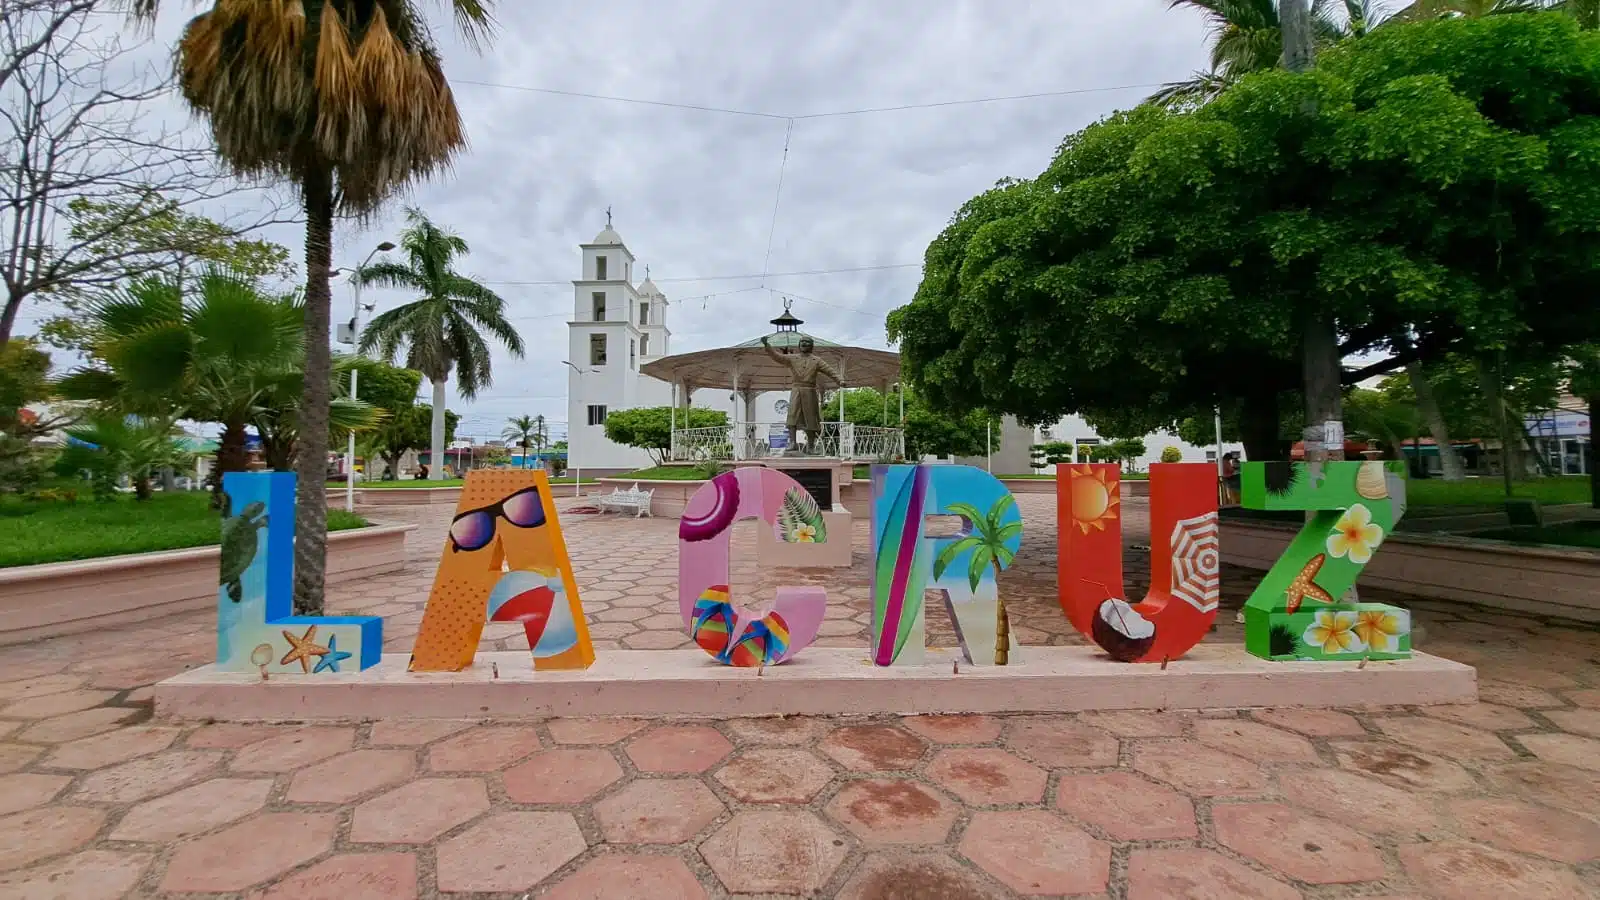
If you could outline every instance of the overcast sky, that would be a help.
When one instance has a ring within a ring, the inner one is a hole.
[[[461,434],[497,438],[506,417],[526,413],[566,420],[564,359],[581,243],[592,239],[613,207],[615,228],[669,296],[673,352],[720,346],[763,334],[781,305],[758,278],[717,278],[763,271],[789,116],[1172,81],[1204,66],[1206,33],[1197,15],[1167,11],[1165,0],[809,0],[612,0],[606,3],[523,0],[499,3],[500,36],[480,58],[461,46],[445,16],[434,18],[471,143],[448,178],[420,185],[369,226],[339,225],[334,265],[354,265],[380,240],[396,237],[405,204],[414,203],[472,244],[463,268],[502,294],[529,350],[522,361],[496,351],[493,386],[472,403],[451,402],[464,416]],[[1038,175],[1065,135],[1150,93],[1150,88],[794,120],[768,268],[775,273],[896,265],[878,271],[767,277],[766,286],[791,293],[807,331],[841,342],[885,348],[884,313],[911,298],[925,248],[960,204],[1004,176]],[[552,95],[471,81],[769,113],[772,118]],[[170,40],[188,13],[188,4],[169,3],[157,35]],[[301,230],[287,225],[268,233],[301,254]],[[335,283],[335,320],[348,316],[349,288]],[[406,300],[402,293],[367,292],[384,310]]]

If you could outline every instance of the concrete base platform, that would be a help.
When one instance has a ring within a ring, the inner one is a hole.
[[[1025,647],[1021,666],[953,668],[959,652],[929,649],[924,666],[882,669],[871,666],[862,650],[810,648],[789,663],[761,671],[718,665],[699,649],[599,652],[596,664],[586,671],[534,673],[526,652],[479,653],[473,669],[458,673],[408,673],[408,654],[386,654],[380,664],[362,673],[261,678],[202,667],[159,683],[153,690],[157,717],[225,721],[309,721],[426,718],[534,718],[552,716],[652,716],[729,717],[791,714],[840,715],[987,712],[1067,712],[1110,709],[1186,709],[1264,707],[1347,707],[1389,704],[1422,705],[1471,702],[1478,696],[1474,668],[1422,653],[1409,660],[1382,662],[1266,662],[1247,655],[1241,645],[1202,646],[1170,666],[1119,664],[1088,647]]]

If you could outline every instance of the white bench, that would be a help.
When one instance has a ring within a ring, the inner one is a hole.
[[[626,509],[633,509],[636,517],[651,517],[651,504],[654,490],[641,490],[636,482],[630,490],[614,489],[611,494],[601,494],[596,497],[596,505],[602,514],[607,510],[614,509],[620,512]]]

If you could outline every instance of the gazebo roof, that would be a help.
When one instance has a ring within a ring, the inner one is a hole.
[[[690,389],[734,387],[736,377],[738,390],[755,392],[788,390],[793,382],[790,370],[767,355],[758,337],[733,346],[668,356],[643,365],[640,370],[643,374],[671,383],[683,384]],[[898,352],[845,346],[798,331],[783,331],[766,336],[774,350],[793,350],[804,337],[812,339],[816,354],[840,372],[845,386],[885,389],[900,380],[900,358]]]

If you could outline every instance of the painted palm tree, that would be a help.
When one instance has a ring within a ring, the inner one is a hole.
[[[1008,545],[1020,536],[1023,522],[1015,511],[1014,498],[1008,493],[993,504],[986,515],[970,504],[959,502],[947,504],[947,511],[967,519],[973,530],[944,547],[933,563],[933,577],[937,581],[953,562],[965,552],[971,551],[968,573],[970,587],[976,591],[988,568],[993,568],[996,578],[1013,560],[1015,551]],[[995,665],[1008,665],[1010,637],[1009,618],[1004,599],[996,585],[996,626]]]
[[[418,208],[407,209],[408,224],[399,243],[406,262],[387,260],[371,264],[355,274],[362,284],[420,292],[420,298],[374,317],[363,332],[361,348],[391,363],[404,347],[407,367],[423,372],[433,389],[429,479],[442,480],[446,401],[446,385],[453,370],[457,378],[457,392],[468,401],[492,383],[491,352],[481,332],[487,332],[516,357],[524,355],[523,341],[504,315],[505,301],[485,285],[455,271],[452,264],[470,251],[464,238],[431,222]]]
[[[305,396],[301,408],[295,575],[295,608],[303,614],[322,611],[326,548],[326,468],[332,364],[329,345],[332,226],[336,214],[368,216],[404,186],[442,170],[465,145],[464,128],[419,0],[217,0],[187,24],[176,50],[177,82],[188,105],[208,121],[220,156],[241,175],[282,179],[297,187],[306,213]],[[448,0],[458,27],[474,47],[492,32],[491,0]],[[162,0],[125,0],[137,20],[153,23]]]

